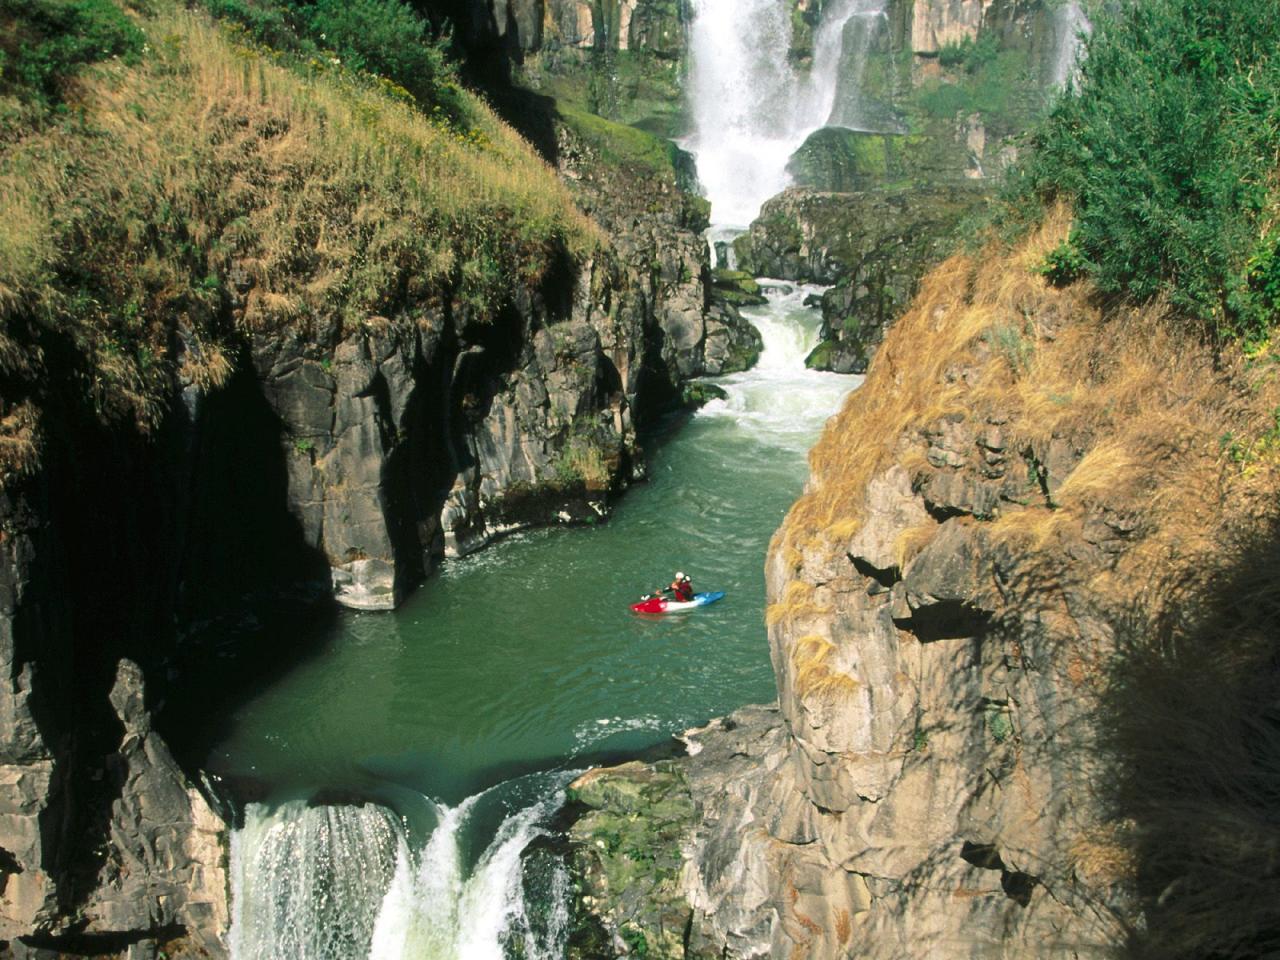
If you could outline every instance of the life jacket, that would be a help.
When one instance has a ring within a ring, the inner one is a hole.
[[[677,600],[688,602],[694,598],[694,593],[690,581],[681,581],[672,583],[672,589],[674,592]]]

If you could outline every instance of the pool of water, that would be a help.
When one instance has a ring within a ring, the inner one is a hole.
[[[765,634],[763,566],[768,540],[805,483],[808,448],[856,379],[804,370],[803,358],[815,341],[819,315],[802,304],[813,288],[777,284],[768,305],[747,311],[762,333],[766,348],[756,369],[717,381],[728,393],[651,441],[649,480],[627,492],[607,524],[522,533],[445,567],[394,613],[343,613],[315,653],[235,710],[205,765],[214,772],[265,784],[264,803],[251,805],[233,847],[234,957],[395,957],[556,956],[564,874],[552,869],[537,897],[523,890],[521,851],[542,829],[573,772],[609,756],[640,750],[747,703],[776,697]],[[685,614],[645,617],[628,609],[647,590],[669,583],[676,569],[689,573],[697,590],[724,590],[724,600]]]

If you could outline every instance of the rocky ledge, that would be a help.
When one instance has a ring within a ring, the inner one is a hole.
[[[1272,435],[1280,385],[1248,359],[1217,356],[1166,327],[1158,308],[1121,315],[1101,308],[1089,287],[1049,288],[1034,270],[1069,228],[1060,214],[1017,249],[953,258],[932,273],[877,355],[865,383],[830,424],[811,456],[812,480],[772,543],[766,565],[768,637],[780,695],[778,708],[745,711],[690,737],[696,755],[651,772],[637,767],[592,774],[583,792],[596,807],[577,826],[583,909],[595,916],[614,952],[682,957],[1052,957],[1113,952],[1141,925],[1142,825],[1113,807],[1114,756],[1098,734],[1116,715],[1111,690],[1142,691],[1150,673],[1126,674],[1116,637],[1155,637],[1148,661],[1159,660],[1162,604],[1195,599],[1161,584],[1194,582],[1211,593],[1240,530],[1257,530],[1280,470],[1252,439]],[[633,868],[659,891],[660,910],[635,909],[616,885]],[[642,802],[652,795],[665,811],[650,824]],[[620,819],[628,839],[609,841]]]

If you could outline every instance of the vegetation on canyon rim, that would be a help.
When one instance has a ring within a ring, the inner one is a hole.
[[[0,475],[32,468],[39,457],[39,414],[56,388],[87,402],[100,418],[150,431],[162,420],[175,382],[209,387],[229,375],[241,335],[254,330],[293,328],[324,344],[341,330],[386,316],[426,323],[451,308],[489,317],[518,289],[534,285],[556,262],[585,260],[603,241],[598,228],[579,212],[550,167],[477,98],[454,85],[448,69],[415,78],[412,92],[396,81],[323,58],[274,53],[166,0],[137,4],[127,14],[107,0],[3,0],[0,11],[0,347]],[[371,1],[354,5],[318,5],[309,29],[327,31],[340,19],[397,8],[402,47],[424,26],[396,3]],[[428,44],[422,56],[438,64],[439,48]],[[233,297],[242,331],[231,329]],[[357,29],[342,33],[356,50]]]
[[[1031,139],[1031,158],[1017,170],[1012,193],[1024,204],[1063,198],[1072,204],[1076,218],[1069,238],[1049,255],[1044,269],[1059,283],[1087,274],[1101,292],[1140,299],[1163,296],[1177,313],[1220,341],[1240,337],[1265,340],[1280,309],[1280,186],[1275,145],[1280,141],[1280,20],[1274,5],[1246,0],[1151,0],[1099,18],[1086,50],[1077,89],[1061,99]]]

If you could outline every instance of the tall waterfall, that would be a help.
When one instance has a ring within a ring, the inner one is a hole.
[[[1083,38],[1091,31],[1092,25],[1078,0],[1070,0],[1054,9],[1052,21],[1054,52],[1050,65],[1049,83],[1056,88],[1060,88],[1073,78],[1078,67]]]
[[[712,207],[712,219],[717,226],[745,228],[757,214],[762,203],[787,186],[786,162],[809,134],[831,121],[839,91],[841,124],[860,126],[855,92],[876,32],[884,22],[886,0],[834,0],[824,10],[822,22],[815,36],[813,63],[807,71],[788,62],[792,31],[788,4],[783,0],[694,0],[694,17],[690,30],[689,98],[695,129],[685,145],[696,157],[700,178]]]

